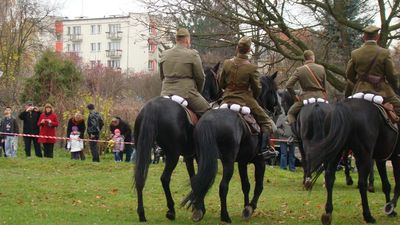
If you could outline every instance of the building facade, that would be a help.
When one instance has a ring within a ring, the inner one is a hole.
[[[128,74],[134,73],[153,72],[157,72],[158,68],[159,50],[156,39],[157,35],[156,23],[152,21],[147,14],[130,13],[128,16],[113,16],[101,18],[88,18],[66,19],[55,21],[55,32],[56,36],[55,51],[78,56],[90,67],[94,67],[100,65],[120,70]]]

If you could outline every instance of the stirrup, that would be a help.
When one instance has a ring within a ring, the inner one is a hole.
[[[276,158],[279,154],[279,152],[275,150],[272,146],[267,146],[267,148],[262,150],[257,154],[261,156],[265,159],[265,160],[273,158]]]

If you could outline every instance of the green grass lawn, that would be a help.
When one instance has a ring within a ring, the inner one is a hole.
[[[136,212],[136,195],[132,187],[132,164],[113,162],[111,154],[101,157],[101,163],[92,163],[89,155],[86,161],[72,161],[63,150],[57,150],[55,159],[24,158],[20,152],[17,159],[0,158],[0,224],[80,224],[139,224]],[[265,176],[264,192],[261,196],[258,207],[252,219],[248,222],[241,220],[242,202],[242,196],[239,177],[236,170],[231,182],[228,197],[229,212],[234,224],[320,224],[320,216],[324,210],[325,194],[321,178],[311,193],[304,191],[301,185],[302,172],[299,168],[295,173],[268,167]],[[193,224],[190,219],[191,214],[188,210],[177,207],[177,221],[171,222],[165,218],[166,202],[159,179],[164,164],[151,165],[144,193],[145,207],[148,224]],[[334,191],[334,205],[333,224],[363,224],[359,193],[355,186],[346,186],[343,172],[339,172]],[[219,224],[219,207],[218,186],[221,176],[221,165],[216,181],[210,192],[206,197],[206,204],[207,212],[204,218],[199,224]],[[381,188],[380,182],[376,182],[377,193],[369,194],[370,209],[377,220],[378,224],[400,224],[400,217],[388,218],[383,213],[384,198]],[[172,177],[171,188],[177,206],[189,191],[188,178],[184,164],[180,161]],[[249,166],[250,175],[253,173],[253,167]],[[357,175],[353,173],[353,179],[357,181]]]

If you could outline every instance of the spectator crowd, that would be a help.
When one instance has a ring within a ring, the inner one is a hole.
[[[25,135],[38,135],[41,137],[27,136],[23,136],[24,148],[26,157],[31,157],[31,148],[33,144],[36,157],[54,158],[54,145],[57,141],[56,136],[56,129],[59,125],[59,120],[51,104],[47,103],[44,107],[42,112],[38,107],[33,105],[33,102],[27,102],[24,107],[23,111],[19,113],[18,117],[22,122],[23,127],[21,132]],[[76,112],[68,121],[66,133],[67,141],[64,148],[71,153],[71,159],[82,160],[86,159],[84,151],[85,143],[85,131],[89,140],[89,147],[92,157],[92,162],[100,162],[98,143],[100,137],[100,133],[104,126],[104,122],[100,113],[95,110],[94,104],[87,105],[89,112],[86,125],[84,116],[80,112]],[[119,162],[123,160],[123,153],[125,153],[125,162],[130,162],[133,149],[133,145],[125,142],[132,142],[132,130],[129,124],[118,117],[113,117],[110,124],[109,129],[111,133],[110,140],[113,144],[111,150],[115,156],[115,161]],[[0,156],[13,157],[17,157],[19,126],[19,121],[13,117],[12,107],[6,107],[3,114],[3,118],[0,121],[0,137],[1,143]]]

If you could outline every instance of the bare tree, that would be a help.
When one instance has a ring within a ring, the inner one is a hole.
[[[230,29],[231,34],[250,35],[258,48],[264,51],[276,52],[283,57],[290,60],[302,61],[302,52],[307,49],[313,49],[313,44],[322,52],[330,51],[329,45],[325,45],[325,50],[321,51],[320,39],[330,40],[323,32],[323,25],[320,18],[329,15],[341,28],[341,35],[343,39],[343,48],[347,49],[347,56],[350,52],[350,45],[346,42],[348,38],[347,29],[355,30],[360,33],[364,26],[356,20],[350,20],[346,13],[346,8],[351,0],[235,0],[144,0],[150,13],[157,13],[178,18],[189,18],[194,15],[207,17],[215,19]],[[388,46],[394,38],[398,38],[398,31],[400,27],[399,15],[400,9],[399,5],[400,0],[359,0],[360,4],[369,4],[372,8],[364,14],[373,17],[377,14],[381,22],[382,34],[379,44],[384,47]],[[318,54],[317,63],[324,65],[328,73],[328,80],[337,90],[343,91],[345,85],[344,81],[345,67],[344,63],[339,65]],[[310,33],[313,38],[306,38]]]

